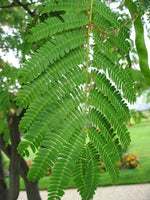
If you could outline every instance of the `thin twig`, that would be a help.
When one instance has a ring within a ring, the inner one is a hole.
[[[2,9],[9,8],[22,6],[17,4],[12,3],[12,4],[6,6],[2,6],[1,4],[0,8]],[[32,4],[28,3],[26,4],[22,4],[26,6],[31,5]]]
[[[1,10],[2,9],[15,7],[19,7],[23,5],[24,6],[28,6],[33,5],[37,3],[41,3],[45,1],[43,0],[42,0],[38,2],[26,3],[27,4],[22,3],[22,5],[18,4],[15,4],[14,2],[8,5],[4,6],[0,5]]]
[[[15,7],[21,7],[25,9],[29,14],[32,18],[33,17],[35,16],[35,11],[32,12],[29,8],[28,6],[33,5],[37,3],[41,3],[45,1],[43,0],[42,0],[38,2],[28,3],[24,4],[22,3],[18,0],[14,0],[12,4],[6,6],[2,6],[1,4],[0,9],[3,9]]]
[[[14,4],[15,2],[22,7],[28,12],[31,17],[34,17],[35,15],[35,13],[31,11],[28,7],[28,5],[23,4],[18,0],[14,0]]]
[[[101,29],[95,25],[91,23],[88,24],[92,27],[92,31],[93,29],[94,28],[95,28],[100,31],[100,36],[101,38],[105,38],[105,36],[109,34],[114,33],[116,37],[118,35],[121,28],[125,26],[132,20],[133,24],[139,15],[138,13],[135,13],[133,17],[130,19],[129,19],[122,25],[118,28],[114,30],[110,31],[107,31],[109,32],[102,30],[104,29]]]

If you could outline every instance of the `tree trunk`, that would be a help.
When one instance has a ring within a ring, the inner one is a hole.
[[[11,115],[10,116],[8,120],[9,130],[10,134],[11,146],[10,165],[10,178],[9,187],[8,200],[16,200],[18,198],[19,194],[20,187],[19,180],[20,162],[20,157],[17,151],[17,148],[20,141],[20,134],[18,128],[18,123],[19,123],[18,119],[16,115],[17,114],[13,112],[9,114]]]
[[[0,152],[0,200],[7,200],[8,193],[7,186],[5,180],[4,172],[3,169],[3,165],[2,158],[1,149]]]
[[[29,170],[29,169],[24,159],[20,157],[20,170],[19,172],[22,177],[24,180],[27,194],[28,200],[41,200],[40,194],[38,188],[38,182],[35,182],[33,183],[28,180],[27,177],[26,177]],[[5,149],[5,143],[2,138],[3,138],[3,134],[1,134],[0,143],[1,147],[3,151],[8,157],[10,160],[11,156],[11,147],[9,144]]]
[[[22,157],[20,161],[21,168],[20,169],[20,173],[22,177],[24,180],[27,194],[28,200],[41,200],[40,194],[38,188],[38,181],[34,182],[30,182],[27,178],[27,174],[29,170],[29,169],[26,163]]]

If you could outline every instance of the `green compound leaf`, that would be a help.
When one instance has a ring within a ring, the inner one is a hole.
[[[132,104],[135,100],[135,95],[133,86],[134,82],[130,69],[121,67],[117,51],[125,58],[129,57],[130,45],[128,41],[129,37],[129,33],[127,28],[122,26],[124,24],[124,20],[113,12],[103,3],[98,0],[46,0],[43,5],[38,6],[40,13],[49,16],[45,21],[38,24],[31,29],[31,34],[26,38],[31,42],[35,42],[46,41],[31,57],[20,70],[19,75],[19,80],[23,85],[17,97],[17,104],[22,108],[28,108],[19,126],[20,129],[25,135],[18,147],[18,152],[23,156],[29,156],[31,150],[36,154],[28,174],[28,179],[35,182],[45,175],[47,171],[52,169],[52,173],[49,178],[48,197],[49,200],[61,199],[64,194],[64,190],[67,189],[69,182],[73,179],[83,200],[88,200],[93,198],[96,189],[100,180],[100,159],[103,159],[107,170],[111,177],[114,184],[117,180],[119,175],[119,170],[117,164],[122,154],[128,147],[130,143],[130,136],[125,124],[130,120],[130,115],[126,100]],[[112,32],[121,27],[118,35]],[[106,34],[102,35],[101,30]],[[92,38],[93,44],[90,43]]]

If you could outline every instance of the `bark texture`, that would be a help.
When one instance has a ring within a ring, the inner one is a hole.
[[[11,143],[11,147],[10,164],[10,178],[9,187],[8,200],[16,200],[18,198],[19,194],[20,187],[19,183],[19,179],[20,163],[20,157],[17,151],[17,148],[20,141],[20,133],[18,129],[18,125],[19,123],[18,119],[16,115],[16,113],[10,113],[10,117],[8,119],[9,130]]]
[[[0,135],[0,147],[10,160],[10,178],[9,191],[7,192],[8,196],[4,199],[3,197],[2,200],[17,200],[19,193],[20,188],[19,185],[19,176],[21,175],[24,180],[27,194],[28,200],[41,200],[40,194],[38,188],[38,182],[30,182],[27,178],[27,174],[29,170],[29,169],[24,159],[18,154],[17,149],[18,145],[20,141],[20,133],[18,127],[19,122],[22,116],[17,116],[16,113],[11,113],[9,118],[8,119],[8,123],[10,135],[11,145],[7,145],[9,146],[5,147],[5,142],[3,139],[3,134]]]

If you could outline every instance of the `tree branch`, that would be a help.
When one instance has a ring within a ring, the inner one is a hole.
[[[45,1],[43,0],[40,1],[31,3],[27,3],[25,4],[20,2],[20,4],[16,3],[15,2],[15,1],[9,5],[4,6],[0,5],[1,10],[2,9],[6,8],[19,7],[23,7],[24,5],[24,7],[36,4],[37,3],[41,3]],[[18,0],[18,2],[19,2],[19,1]]]
[[[14,4],[14,2],[11,4],[6,6],[2,6],[1,4],[0,8],[2,9],[7,8],[17,7],[19,7],[22,6],[18,4]],[[26,3],[28,4],[22,4],[22,5],[27,6],[31,5],[31,3]]]
[[[28,12],[31,17],[34,17],[35,16],[35,12],[33,12],[29,9],[27,4],[23,4],[18,0],[14,0],[14,3],[16,3],[22,7]]]
[[[27,4],[22,3],[18,0],[14,0],[12,4],[6,6],[2,6],[1,4],[0,9],[8,8],[17,7],[21,7],[25,9],[29,14],[32,18],[33,17],[35,16],[35,12],[34,11],[32,12],[29,8],[28,6],[31,5],[35,4],[38,2],[31,3],[25,3]],[[41,0],[40,2],[39,0],[39,3],[45,2],[43,1],[45,0]]]
[[[138,12],[135,12],[133,16],[132,15],[131,19],[129,19],[122,25],[118,28],[114,30],[108,32],[103,30],[104,29],[101,29],[95,25],[91,23],[88,24],[90,25],[92,30],[94,29],[92,28],[97,28],[95,29],[99,30],[100,34],[100,36],[103,40],[104,39],[106,35],[113,33],[114,33],[116,37],[118,35],[121,28],[125,26],[132,20],[133,24],[134,23],[136,19],[137,19],[139,15]]]

